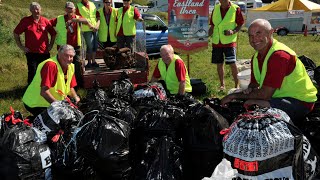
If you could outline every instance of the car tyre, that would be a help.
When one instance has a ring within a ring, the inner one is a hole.
[[[289,32],[285,29],[281,29],[277,31],[277,34],[280,36],[286,36],[288,33]]]

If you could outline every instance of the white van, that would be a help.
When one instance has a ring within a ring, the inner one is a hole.
[[[123,0],[112,0],[112,7],[118,8],[123,7]],[[98,9],[104,6],[103,0],[91,0],[95,5],[97,9]]]

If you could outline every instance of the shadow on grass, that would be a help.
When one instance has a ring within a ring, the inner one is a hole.
[[[17,87],[13,89],[5,91],[0,91],[0,99],[21,99],[23,95],[24,94],[27,87],[27,86],[23,87]]]

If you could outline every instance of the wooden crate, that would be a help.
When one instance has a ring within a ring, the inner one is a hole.
[[[132,83],[136,84],[140,83],[144,83],[148,81],[149,66],[148,65],[148,57],[145,53],[141,52],[137,53],[135,53],[135,58],[137,62],[137,68],[115,70],[111,70],[107,68],[105,64],[103,59],[98,59],[96,60],[100,67],[88,69],[83,73],[83,87],[87,89],[92,88],[93,86],[93,81],[96,80],[100,83],[100,87],[109,87],[112,83],[115,80],[119,80],[120,77],[122,72],[124,71],[128,74],[130,79]]]

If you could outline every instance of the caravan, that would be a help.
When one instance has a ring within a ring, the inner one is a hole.
[[[112,0],[112,7],[117,8],[123,7],[123,0]],[[102,8],[104,6],[103,1],[104,0],[91,0],[95,5],[97,9]]]

